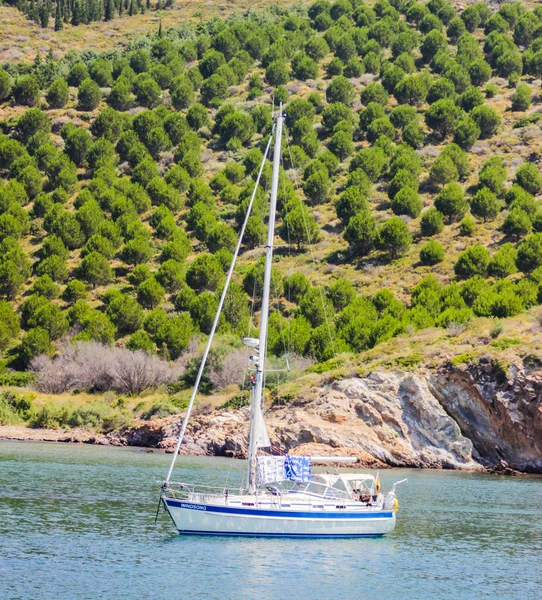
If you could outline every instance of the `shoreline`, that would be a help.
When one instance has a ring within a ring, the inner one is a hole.
[[[34,428],[19,426],[8,426],[2,425],[0,429],[0,442],[7,441],[72,444],[82,444],[104,446],[132,448],[145,448],[151,451],[166,454],[172,454],[171,448],[162,448],[158,445],[135,443],[129,444],[123,443],[116,437],[110,437],[106,434],[100,434],[81,428],[71,430]],[[520,471],[510,468],[503,460],[503,464],[493,468],[486,468],[479,464],[476,468],[450,468],[422,467],[414,465],[397,466],[393,465],[379,465],[379,469],[414,469],[422,471],[434,469],[439,470],[461,471],[468,473],[484,473],[505,476],[532,475],[540,475],[535,473]],[[374,468],[374,466],[361,461],[355,465],[347,464],[338,466],[352,468]],[[184,452],[183,455],[190,456],[224,457],[219,455],[204,455],[192,452]],[[239,456],[230,456],[230,458],[244,459]]]

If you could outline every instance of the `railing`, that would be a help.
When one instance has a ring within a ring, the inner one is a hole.
[[[202,484],[179,482],[170,482],[163,489],[165,494],[174,498],[189,498],[193,501],[197,501],[197,497],[214,499],[227,497],[229,493],[236,494],[243,494],[247,491],[241,488],[234,490],[230,488],[218,486],[210,486]]]

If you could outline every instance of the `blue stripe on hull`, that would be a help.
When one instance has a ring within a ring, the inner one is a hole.
[[[281,533],[274,533],[226,532],[216,532],[193,530],[178,530],[181,535],[217,536],[228,537],[251,537],[274,538],[334,538],[338,539],[343,538],[357,538],[361,537],[372,538],[378,538],[383,537],[384,534],[364,534],[360,533],[348,534],[301,534],[293,533],[289,534]]]
[[[168,506],[192,510],[199,510],[205,512],[246,516],[268,517],[289,518],[320,519],[384,519],[393,517],[393,512],[370,512],[366,513],[360,512],[319,512],[313,511],[309,512],[274,510],[269,510],[253,508],[242,508],[211,505],[207,505],[190,502],[181,501],[164,498]]]

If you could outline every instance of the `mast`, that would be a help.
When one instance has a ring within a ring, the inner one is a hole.
[[[262,410],[263,398],[264,370],[265,366],[271,285],[271,276],[277,200],[281,154],[282,129],[285,116],[282,111],[282,103],[279,104],[279,112],[275,119],[276,123],[271,191],[266,250],[266,255],[264,275],[258,353],[255,381],[251,395],[251,409],[248,454],[248,488],[249,494],[254,494],[256,490],[256,456],[259,445],[260,435],[264,427]]]

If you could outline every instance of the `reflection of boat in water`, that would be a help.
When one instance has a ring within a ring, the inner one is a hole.
[[[171,481],[171,476],[205,365],[254,199],[261,174],[273,136],[269,140],[232,262],[182,426],[168,474],[162,489],[161,499],[179,532],[185,534],[298,537],[345,537],[378,536],[391,532],[395,525],[397,504],[394,485],[387,495],[381,494],[378,476],[350,473],[312,474],[312,462],[357,462],[353,457],[272,456],[260,454],[260,449],[271,448],[262,410],[275,219],[281,154],[281,142],[284,117],[281,106],[274,125],[274,154],[259,338],[245,338],[243,342],[254,350],[255,377],[251,378],[252,386],[248,457],[248,489],[235,490]]]

